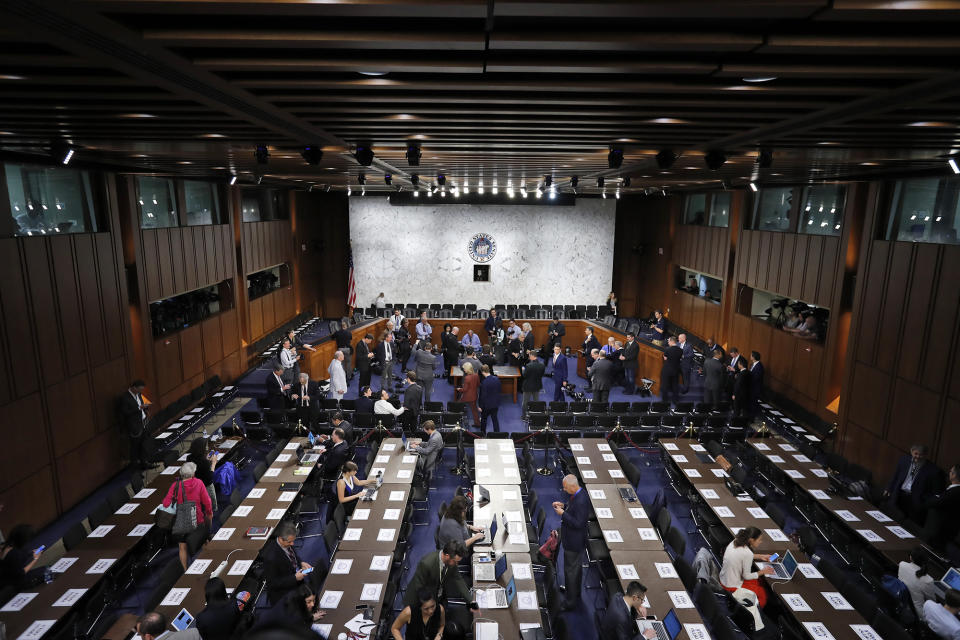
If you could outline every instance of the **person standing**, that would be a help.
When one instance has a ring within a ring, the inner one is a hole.
[[[385,294],[381,291],[374,301],[373,305],[376,309],[380,310],[385,309]]]
[[[428,590],[442,603],[451,598],[470,602],[471,598],[467,587],[458,570],[458,563],[468,553],[463,543],[456,540],[450,540],[439,550],[428,553],[421,558],[407,587],[404,597],[404,606],[414,606],[419,600],[418,594],[423,590]]]
[[[286,409],[287,397],[287,393],[291,386],[282,379],[283,367],[278,363],[276,363],[272,374],[268,376],[265,382],[267,397],[267,408],[272,411],[283,411]]]
[[[690,390],[693,367],[693,349],[687,340],[685,332],[678,335],[678,342],[677,346],[681,348],[682,354],[680,364],[682,379],[682,383],[680,387],[680,395],[686,394]]]
[[[478,395],[478,404],[481,411],[480,422],[481,433],[486,436],[486,427],[488,419],[492,419],[494,432],[499,432],[499,427],[498,412],[500,404],[500,380],[491,370],[487,365],[483,365],[481,371],[482,378]]]
[[[725,369],[721,360],[722,354],[720,350],[714,350],[711,354],[711,358],[705,361],[703,366],[705,378],[704,402],[713,405],[715,405],[721,401],[722,391],[725,384]]]
[[[563,566],[565,590],[565,601],[562,606],[563,610],[569,610],[578,606],[581,597],[582,557],[587,544],[587,522],[590,511],[590,502],[585,491],[580,486],[576,477],[571,474],[563,477],[563,491],[569,495],[567,503],[556,501],[552,503],[555,512],[561,519],[561,542],[563,549]]]
[[[404,421],[410,431],[416,430],[423,399],[423,388],[417,382],[417,374],[413,371],[408,371],[405,376],[405,380],[407,384],[404,394],[402,406],[406,409],[404,416]]]
[[[394,351],[392,343],[394,339],[393,333],[388,331],[384,331],[381,337],[381,342],[377,346],[375,350],[375,358],[381,369],[381,388],[389,390],[392,385],[392,369],[394,358]]]
[[[563,401],[563,391],[568,383],[568,372],[567,359],[561,352],[562,346],[558,342],[553,345],[552,368],[552,375],[554,383],[554,392],[553,401]]]
[[[631,395],[635,393],[636,389],[635,382],[638,365],[639,346],[636,342],[634,333],[631,332],[627,334],[627,341],[623,348],[619,358],[622,364],[624,373],[624,395]]]
[[[310,381],[308,373],[300,373],[298,384],[292,387],[290,396],[297,411],[297,417],[307,429],[319,418],[321,407],[319,387],[318,382]]]
[[[290,341],[293,348],[298,350],[303,349],[311,351],[316,351],[316,348],[312,346],[312,344],[305,342],[296,334],[295,330],[290,330],[287,335],[287,337]]]
[[[588,326],[584,329],[585,337],[582,346],[582,353],[585,359],[585,364],[588,369],[592,366],[595,360],[594,351],[599,351],[601,346],[594,333],[593,328]]]
[[[466,364],[470,364],[475,372],[479,371],[482,364],[476,357],[474,351],[472,347],[467,347],[463,358],[460,363],[461,368]]]
[[[519,332],[516,337],[509,340],[507,350],[509,355],[508,358],[508,365],[519,368],[523,365],[522,355],[523,347],[522,341]]]
[[[189,461],[183,463],[179,470],[179,479],[172,484],[162,503],[166,509],[174,503],[195,502],[197,528],[206,526],[208,533],[212,522],[213,511],[210,497],[205,484],[195,477],[196,465]],[[188,566],[188,555],[187,540],[197,529],[193,531],[184,533],[177,536],[175,541],[179,544],[179,559],[185,571]]]
[[[548,344],[551,348],[557,345],[562,345],[562,340],[565,335],[565,327],[560,320],[560,314],[554,314],[553,320],[551,322],[548,326]]]
[[[591,356],[595,360],[588,372],[592,385],[594,402],[604,403],[608,402],[610,390],[612,388],[617,371],[617,368],[613,361],[602,355],[598,349],[593,349]]]
[[[282,378],[286,384],[292,383],[299,374],[299,356],[288,339],[284,339],[279,355],[279,362],[283,369]]]
[[[463,363],[463,372],[462,387],[456,390],[460,395],[459,399],[470,407],[472,416],[472,422],[475,427],[479,426],[480,422],[480,417],[477,403],[478,399],[480,383],[479,368],[475,369],[470,362]]]
[[[403,319],[400,323],[395,323],[394,336],[394,342],[398,355],[397,359],[401,371],[406,368],[409,359],[412,351],[412,347],[409,333],[407,320]]]
[[[151,466],[147,463],[148,455],[145,450],[145,432],[147,417],[147,411],[150,404],[144,397],[145,381],[137,379],[133,381],[125,393],[121,394],[117,404],[120,421],[130,442],[130,464],[145,469]]]
[[[760,360],[760,353],[756,351],[751,351],[749,364],[750,382],[750,386],[749,413],[751,417],[756,418],[760,416],[760,409],[759,404],[763,396],[764,386],[764,368]]]
[[[659,346],[663,344],[668,334],[666,327],[666,321],[660,309],[656,309],[654,312],[654,322],[649,325],[651,332],[651,339],[653,343]]]
[[[746,361],[742,357],[737,359],[736,368],[736,372],[733,383],[733,395],[732,393],[734,415],[739,416],[743,416],[747,415],[750,399],[750,379]]]
[[[457,336],[458,332],[458,328],[452,326],[446,322],[441,338],[441,346],[443,354],[444,368],[444,372],[448,383],[453,384],[451,373],[452,368],[458,363],[460,345]]]
[[[672,336],[667,339],[668,345],[663,355],[664,362],[661,372],[661,387],[660,391],[662,400],[667,403],[679,401],[679,387],[680,363],[682,355],[682,351],[677,345],[677,339]]]
[[[314,571],[307,573],[303,572],[312,567],[309,563],[301,561],[294,547],[298,532],[293,522],[283,521],[276,528],[276,538],[266,543],[260,553],[268,601],[275,605],[281,602],[286,596],[295,591],[304,583],[310,584],[314,588],[322,584],[326,573],[321,567]]]
[[[616,317],[618,316],[618,301],[615,293],[611,291],[606,301],[605,300],[605,305],[609,308],[612,315]]]
[[[431,402],[433,384],[434,380],[437,357],[428,339],[427,341],[419,342],[414,357],[415,366],[414,370],[423,390],[424,402]]]
[[[488,336],[490,342],[497,343],[497,334],[502,328],[502,321],[496,309],[491,309],[484,323],[484,329]]]
[[[346,375],[343,367],[344,355],[343,351],[337,350],[328,367],[329,380],[330,384],[329,393],[331,398],[339,400],[343,398],[347,390],[347,384]]]
[[[935,498],[931,499],[927,502],[928,515],[927,528],[931,542],[939,548],[944,548],[948,542],[955,540],[960,530],[960,464],[955,464],[949,468],[948,476],[949,484],[942,494]],[[935,518],[929,518],[932,514]]]
[[[358,387],[361,388],[370,385],[371,377],[371,362],[374,356],[370,348],[373,338],[371,334],[367,333],[356,345],[355,356],[355,362],[359,375]]]
[[[333,336],[337,349],[343,353],[344,359],[342,363],[346,377],[348,381],[353,378],[353,368],[348,365],[352,361],[351,357],[352,353],[352,335],[347,322],[341,321],[341,327]]]
[[[429,340],[432,334],[432,327],[429,323],[427,317],[427,312],[425,311],[421,313],[420,319],[415,328],[418,341]]]
[[[927,505],[943,485],[939,469],[927,459],[928,449],[924,444],[913,444],[908,455],[901,457],[897,464],[896,470],[883,494],[905,515],[919,524],[923,526],[927,513]]]
[[[527,407],[530,401],[538,401],[542,387],[542,380],[545,370],[545,365],[539,361],[535,350],[529,350],[527,353],[527,362],[523,369],[523,375],[522,390],[523,394],[522,407],[522,415],[526,415]]]

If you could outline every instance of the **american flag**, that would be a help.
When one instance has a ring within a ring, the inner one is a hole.
[[[355,307],[356,303],[356,294],[354,274],[354,264],[352,252],[352,246],[348,252],[348,265],[349,269],[348,276],[348,282],[347,305],[350,307]]]

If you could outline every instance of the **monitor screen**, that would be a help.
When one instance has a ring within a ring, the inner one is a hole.
[[[490,533],[490,537],[491,541],[495,538],[497,529],[497,521],[495,517],[494,518],[489,529]]]
[[[942,581],[951,587],[949,588],[960,590],[960,572],[956,568],[951,568],[945,575]]]
[[[793,555],[791,551],[787,551],[783,561],[783,565],[786,570],[788,574],[792,575],[796,569],[798,564],[795,557]]]
[[[495,564],[495,578],[499,579],[507,569],[507,559],[505,554],[502,554]]]
[[[515,581],[512,576],[506,587],[506,594],[508,606],[512,604],[516,591]]]
[[[678,619],[674,609],[671,609],[663,619],[663,623],[668,634],[671,640],[677,638],[682,629],[682,625]]]
[[[193,621],[193,616],[188,612],[184,607],[172,621],[172,626],[179,631],[183,631],[189,627]]]

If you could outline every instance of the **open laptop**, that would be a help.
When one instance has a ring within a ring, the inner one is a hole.
[[[510,606],[516,594],[516,587],[514,578],[512,576],[505,588],[496,590],[494,596],[494,602],[487,602],[487,608],[496,609],[506,608]]]
[[[299,465],[307,465],[316,463],[319,459],[319,454],[311,453],[306,453],[302,446],[298,446],[296,450],[296,454]]]
[[[490,502],[490,491],[481,485],[477,485],[478,487],[478,498],[479,506],[484,506]]]
[[[950,568],[939,581],[934,583],[937,587],[945,592],[950,589],[960,590],[960,571],[955,568]]]
[[[401,432],[401,450],[408,450],[408,444],[407,439],[405,433]]]
[[[793,578],[798,566],[798,562],[789,549],[784,556],[782,562],[762,563],[763,565],[774,569],[775,574],[766,577],[773,579],[788,580]]]
[[[184,608],[182,609],[172,621],[171,624],[177,631],[183,631],[194,626],[194,617]]]
[[[479,543],[488,545],[493,543],[496,536],[498,525],[496,516],[495,515],[488,529],[485,532],[485,538]]]
[[[507,566],[507,562],[506,555],[501,555],[494,564],[489,562],[484,563],[474,562],[474,581],[491,581],[498,580],[506,570]]]
[[[637,624],[640,634],[649,629],[653,629],[657,635],[657,640],[675,640],[679,635],[682,630],[682,625],[678,619],[674,609],[671,609],[661,621],[651,620],[638,620]]]

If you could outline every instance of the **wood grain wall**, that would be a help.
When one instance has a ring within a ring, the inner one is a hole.
[[[146,276],[146,292],[148,301],[157,301],[233,278],[236,273],[231,224],[141,230],[142,263]]]
[[[347,281],[348,275],[348,254],[350,239],[348,207],[348,198],[342,193],[296,192],[294,199],[294,223],[295,251],[294,268],[297,305],[300,310],[313,309],[322,317],[338,318],[346,312]]]
[[[655,196],[624,197],[617,201],[614,246],[613,286],[620,305],[620,314],[624,316],[648,316],[652,310],[664,304],[671,258],[671,216],[679,205],[678,198]]]
[[[293,242],[290,220],[278,220],[274,221],[242,223],[241,262],[243,276],[283,263],[290,263],[292,254]]]

